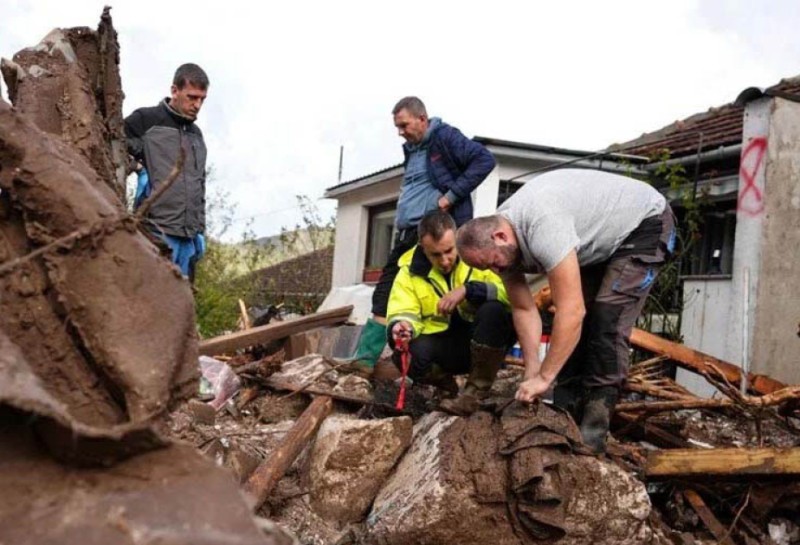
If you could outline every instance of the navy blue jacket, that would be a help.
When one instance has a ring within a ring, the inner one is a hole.
[[[470,194],[488,175],[494,168],[496,164],[494,157],[484,146],[466,137],[456,128],[443,122],[433,131],[428,151],[428,170],[433,184],[443,195],[447,195],[452,204],[450,212],[458,227],[473,217],[473,209]],[[404,167],[408,160],[408,153],[404,146],[405,161]]]

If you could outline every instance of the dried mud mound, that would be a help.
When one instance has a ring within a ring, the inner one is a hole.
[[[79,155],[59,140],[44,133],[5,103],[0,102],[0,255],[5,266],[0,271],[0,328],[20,346],[52,395],[66,404],[73,419],[91,425],[113,425],[128,421],[145,421],[164,412],[171,395],[193,391],[197,372],[197,351],[192,299],[189,286],[157,252],[156,248],[126,222],[122,204]],[[66,247],[60,247],[14,266],[14,260],[75,231],[85,234]]]
[[[103,13],[97,32],[85,27],[52,30],[37,46],[24,49],[15,54],[12,60],[2,59],[0,69],[7,85],[10,99],[18,111],[25,114],[38,128],[61,139],[84,157],[93,169],[118,197],[124,198],[127,157],[124,134],[122,112],[123,95],[119,73],[119,46],[108,8]]]
[[[121,202],[115,176],[124,172],[124,162],[115,163],[115,154],[125,149],[119,137],[122,124],[116,36],[106,9],[97,34],[86,28],[53,31],[39,46],[24,51],[2,65],[16,108],[0,100],[0,491],[0,543],[132,544],[275,543],[259,530],[232,477],[189,446],[172,443],[161,431],[168,409],[198,391],[198,350],[190,285],[141,233]]]

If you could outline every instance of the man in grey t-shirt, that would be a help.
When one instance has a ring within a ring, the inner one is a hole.
[[[527,183],[498,209],[498,215],[474,219],[458,230],[458,251],[466,263],[478,269],[491,269],[502,276],[512,305],[515,326],[524,356],[526,371],[516,395],[518,400],[530,402],[544,394],[557,379],[554,396],[555,403],[571,412],[580,425],[584,441],[597,452],[604,452],[610,417],[627,373],[630,332],[659,271],[675,242],[674,218],[665,198],[650,185],[627,177],[593,170],[565,169],[541,175]],[[557,309],[554,320],[549,351],[541,363],[537,357],[541,333],[541,320],[523,273],[546,273]]]

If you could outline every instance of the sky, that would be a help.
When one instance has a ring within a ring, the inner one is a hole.
[[[112,2],[112,18],[119,35],[125,116],[138,107],[154,105],[168,93],[174,69],[184,62],[196,62],[206,70],[212,83],[198,122],[205,135],[214,174],[208,191],[226,191],[235,221],[223,238],[233,242],[246,230],[265,237],[301,222],[296,194],[311,197],[324,218],[335,214],[335,201],[322,199],[325,189],[338,183],[340,145],[344,147],[343,182],[402,162],[401,141],[392,124],[391,108],[401,96],[417,95],[426,103],[429,114],[460,128],[466,134],[591,151],[634,138],[685,117],[731,101],[747,86],[765,87],[800,73],[800,1],[776,0],[761,3],[733,0],[609,1],[416,1],[295,0],[291,2],[200,1],[168,3],[144,0]],[[0,56],[10,58],[17,50],[34,45],[54,27],[96,26],[106,0],[4,0],[0,15]]]

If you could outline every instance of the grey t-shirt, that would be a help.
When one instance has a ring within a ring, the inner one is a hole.
[[[665,199],[656,189],[645,183],[625,176],[598,171],[579,169],[563,169],[543,174],[526,183],[498,209],[498,213],[510,221],[513,226],[521,251],[523,269],[527,272],[548,272],[561,262],[572,249],[576,250],[580,266],[595,264],[608,259],[630,233],[646,218],[661,214],[665,208]]]

